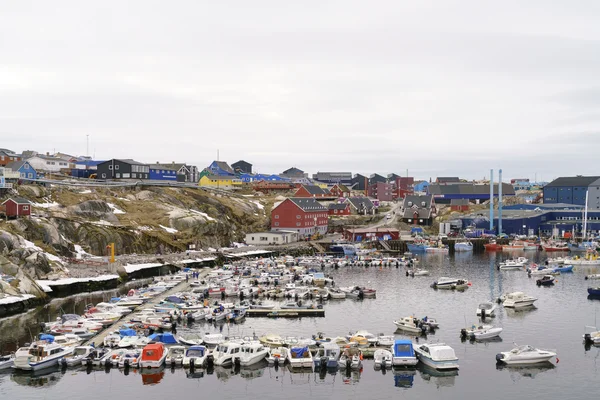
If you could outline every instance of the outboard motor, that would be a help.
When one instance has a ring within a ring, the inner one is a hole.
[[[193,358],[190,359],[190,364],[189,364],[191,372],[192,370],[192,373],[195,367],[195,359]]]
[[[208,367],[211,368],[214,366],[214,357],[212,355],[208,355],[206,361]]]
[[[125,359],[124,362],[124,368],[127,369],[130,367],[130,363],[129,359]]]
[[[326,356],[322,356],[320,359],[320,367],[321,369],[325,369],[327,366],[328,358]]]
[[[499,363],[503,362],[504,356],[503,354],[499,353],[496,356],[496,361]]]
[[[593,339],[592,341],[591,334],[589,333],[585,333],[584,336],[584,341],[586,345],[590,345],[593,344]]]
[[[485,320],[486,316],[486,311],[485,309],[481,309],[481,312],[480,312],[482,320]]]
[[[67,360],[64,358],[62,358],[61,361],[61,366],[64,368],[68,367],[67,366]]]
[[[407,277],[410,275],[407,269],[406,274]]]

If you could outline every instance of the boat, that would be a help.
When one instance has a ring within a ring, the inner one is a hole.
[[[427,246],[425,250],[426,253],[430,253],[445,254],[449,253],[449,249],[448,246],[442,245],[438,245],[440,246]]]
[[[469,252],[473,251],[473,244],[470,242],[464,241],[466,242],[456,242],[454,246],[454,251],[457,252]]]
[[[78,346],[74,348],[72,353],[65,356],[58,360],[58,365],[65,367],[69,367],[78,366],[82,365],[82,361],[88,357],[89,357],[91,353],[96,349],[91,346]]]
[[[545,275],[541,278],[536,280],[536,284],[539,286],[549,286],[554,285],[555,278],[551,275]]]
[[[555,272],[566,273],[573,272],[573,265],[564,265],[566,266],[558,267],[558,266],[551,269]]]
[[[583,336],[584,342],[587,345],[596,345],[596,346],[600,345],[600,332],[597,327],[591,326],[587,326],[585,327],[587,331]]]
[[[244,343],[241,347],[241,351],[239,357],[240,366],[245,367],[253,365],[261,361],[266,358],[269,354],[269,350],[265,347],[259,342],[254,341],[252,342]]]
[[[163,343],[150,343],[143,348],[139,363],[140,368],[157,368],[161,367],[164,363],[167,356],[167,351]]]
[[[212,353],[214,360],[214,364],[217,366],[224,366],[233,365],[235,359],[239,356],[241,348],[241,343],[233,342],[225,342],[218,345]]]
[[[54,343],[54,341],[48,338],[34,342],[29,346],[20,348],[16,351],[13,368],[28,371],[35,371],[50,367],[56,366],[58,360],[72,353],[75,347],[70,346],[65,346]]]
[[[483,317],[481,318],[490,317],[495,317],[496,304],[492,302],[482,302],[484,303],[480,303],[476,311],[476,315]]]
[[[413,344],[410,340],[396,340],[394,344],[391,349],[392,351],[392,365],[395,367],[411,367],[417,365],[418,361],[414,351]]]
[[[586,256],[584,257],[576,256],[572,258],[565,261],[565,263],[569,262],[568,263],[575,266],[600,266],[600,259],[598,255],[592,254],[586,254]]]
[[[315,369],[324,368],[337,368],[340,355],[340,346],[333,342],[326,342],[321,344],[321,346],[313,356],[313,362]]]
[[[518,308],[530,306],[538,299],[527,295],[522,292],[514,292],[508,294],[504,296],[503,305],[504,307],[513,308]]]
[[[349,338],[348,338],[350,342],[355,342],[361,347],[366,347],[373,346],[377,345],[378,341],[378,337],[371,333],[363,330],[361,330],[354,333],[354,334],[350,333]]]
[[[424,344],[417,346],[414,350],[418,359],[424,364],[438,370],[459,369],[458,361],[453,348],[443,343],[432,343],[430,344]]]
[[[338,288],[327,288],[329,295],[331,299],[345,299],[346,297],[346,293],[342,291]]]
[[[212,348],[216,347],[218,345],[224,341],[224,337],[223,335],[219,333],[211,334],[208,333],[203,336],[203,342],[207,347]]]
[[[269,304],[261,302],[256,302],[258,303],[251,303],[250,305],[250,309],[265,310],[271,310],[275,308],[275,304]]]
[[[86,358],[82,359],[81,364],[82,366],[86,366],[101,365],[99,361],[108,353],[110,352],[110,350],[106,348],[100,347],[98,348],[94,348],[94,349]]]
[[[584,279],[587,280],[593,280],[600,279],[600,274],[589,274],[591,275],[586,275]]]
[[[183,359],[185,355],[186,349],[184,346],[179,345],[175,345],[168,348],[167,356],[165,360],[166,365],[171,367],[176,366],[183,366]]]
[[[391,347],[395,342],[395,336],[393,335],[385,335],[381,332],[377,337],[377,341],[376,345],[382,347]]]
[[[426,243],[422,242],[417,242],[413,243],[407,243],[407,247],[409,252],[412,253],[424,253],[426,250],[428,246]]]
[[[308,346],[303,347],[291,347],[288,352],[287,359],[290,364],[291,368],[313,368],[313,358]]]
[[[508,365],[521,364],[530,364],[541,363],[549,361],[556,356],[556,353],[551,351],[538,349],[528,345],[518,346],[507,352],[502,352],[496,355],[497,362],[503,363]]]
[[[0,357],[0,371],[6,369],[10,368],[14,365],[15,355],[16,354],[13,353],[1,356]]]
[[[427,331],[427,327],[422,325],[422,321],[411,316],[409,317],[404,317],[400,319],[393,321],[397,328],[403,331],[415,334],[420,334]]]
[[[600,298],[600,287],[589,287],[587,290],[589,295],[592,296],[599,296]]]
[[[560,242],[545,242],[543,243],[542,244],[542,248],[547,252],[565,252],[569,251],[569,247],[566,243]]]
[[[406,272],[406,276],[416,277],[417,276],[429,276],[430,274],[428,270],[417,268],[418,269],[407,270]]]
[[[273,365],[277,367],[277,366],[282,365],[287,361],[288,357],[289,349],[285,347],[276,347],[270,349],[267,357],[266,358],[269,365]]]
[[[466,339],[468,338],[472,340],[482,340],[491,339],[499,336],[503,329],[498,327],[495,327],[491,325],[474,325],[469,328],[465,328],[461,329],[461,338]]]
[[[182,364],[184,368],[191,367],[203,367],[208,359],[209,352],[206,346],[200,345],[193,345],[186,350],[184,356],[182,360]]]
[[[259,338],[259,341],[264,345],[270,347],[281,347],[283,344],[283,339],[280,335],[272,334],[267,334]]]
[[[358,347],[347,345],[342,352],[338,361],[339,368],[343,368],[356,370],[362,368],[362,362],[363,356],[362,352]]]
[[[530,242],[524,242],[523,249],[523,250],[528,251],[537,251],[539,248],[538,244]]]
[[[516,259],[508,259],[500,263],[499,264],[498,268],[501,270],[516,269],[520,269],[524,267],[529,260],[524,257],[520,257]]]
[[[484,247],[486,251],[491,251],[489,252],[496,251],[500,251],[504,248],[503,247],[502,245],[496,243],[496,241],[491,241],[490,243],[484,244]]]
[[[392,366],[392,353],[388,350],[383,349],[379,349],[374,352],[374,367],[377,371],[377,369],[386,368],[391,368]]]
[[[435,289],[455,289],[460,290],[468,288],[471,283],[464,279],[450,278],[446,277],[442,277],[435,281],[429,286]]]
[[[295,346],[301,346],[299,347],[307,346],[311,347],[316,345],[316,341],[314,339],[301,337],[287,337],[282,340],[283,345],[288,347]]]

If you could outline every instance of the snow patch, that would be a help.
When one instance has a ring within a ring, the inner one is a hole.
[[[90,190],[84,190],[80,192],[78,193],[80,194],[90,194],[93,192]]]
[[[128,274],[136,271],[146,269],[159,267],[164,266],[164,264],[156,263],[150,263],[146,264],[128,264],[123,267]]]
[[[23,294],[25,295],[17,296],[9,296],[1,298],[0,299],[0,304],[10,304],[19,302],[32,298],[36,297],[30,294]]]
[[[173,228],[167,227],[166,227],[162,225],[159,225],[160,227],[169,233],[176,233],[179,231]]]
[[[113,214],[124,214],[126,213],[115,206],[117,205],[110,203],[106,203],[112,210]]]
[[[264,210],[265,207],[260,202],[256,201],[250,201],[255,204],[256,204],[259,209]]]
[[[103,220],[99,220],[99,221],[92,222],[92,224],[100,225],[105,226],[113,226],[113,224],[107,221]]]
[[[119,279],[119,275],[102,275],[97,277],[75,278],[66,278],[55,280],[36,280],[36,283],[42,287],[46,292],[46,288],[50,288],[52,286],[58,286],[74,284],[75,283],[90,282],[94,281],[95,282],[106,281],[110,280]]]
[[[62,264],[62,259],[52,254],[43,251],[40,247],[36,246],[33,242],[31,242],[25,239],[23,239],[25,248],[30,248],[43,253],[46,257],[49,260],[57,262]]]
[[[125,198],[121,198],[119,197],[116,199],[129,202],[132,200]]]
[[[92,255],[83,250],[83,248],[79,245],[74,245],[74,246],[76,254],[76,259],[79,259],[93,257]]]
[[[51,203],[33,203],[31,204],[35,207],[49,209],[47,208],[58,207],[61,205],[59,203],[53,202]]]
[[[190,211],[197,214],[202,216],[206,219],[210,221],[215,221],[217,220],[211,217],[207,214],[196,210],[190,209]]]
[[[210,252],[216,252],[217,250],[211,247],[209,247],[208,250]]]

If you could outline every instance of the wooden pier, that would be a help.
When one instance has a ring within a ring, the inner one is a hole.
[[[246,315],[248,318],[253,317],[280,318],[291,318],[314,317],[325,317],[325,310],[321,308],[321,309],[316,308],[314,309],[270,309],[272,310],[264,309],[247,309]]]

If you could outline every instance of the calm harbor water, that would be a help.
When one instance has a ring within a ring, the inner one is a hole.
[[[600,301],[588,299],[584,276],[598,270],[586,268],[558,276],[554,287],[540,287],[522,271],[497,271],[496,265],[506,254],[487,254],[424,255],[420,267],[431,271],[430,277],[406,278],[405,268],[356,267],[325,271],[333,275],[337,286],[356,284],[377,288],[377,299],[331,301],[325,304],[326,317],[296,320],[248,319],[242,324],[217,327],[201,323],[179,328],[178,333],[185,336],[221,331],[225,334],[278,333],[282,335],[309,336],[320,331],[331,337],[362,329],[375,333],[393,334],[395,328],[393,319],[410,315],[436,317],[441,329],[421,341],[445,342],[455,348],[461,370],[451,373],[439,373],[421,368],[414,371],[373,371],[373,361],[365,360],[363,371],[347,374],[343,372],[321,374],[309,372],[291,373],[285,368],[276,369],[260,366],[247,371],[216,367],[212,370],[190,373],[182,369],[166,369],[146,374],[135,371],[70,369],[66,371],[51,370],[39,375],[11,372],[0,374],[0,396],[4,398],[33,399],[59,399],[70,398],[105,399],[110,396],[133,396],[144,399],[185,398],[214,395],[224,399],[249,398],[278,399],[283,398],[384,399],[401,396],[408,399],[459,399],[484,397],[488,400],[512,398],[561,398],[584,399],[596,397],[600,372],[600,348],[585,349],[581,341],[585,325],[594,325]],[[479,321],[474,312],[479,302],[497,298],[502,293],[521,290],[538,298],[534,310],[516,311],[499,308],[490,323],[503,328],[502,341],[483,343],[460,342],[459,329]],[[557,350],[559,361],[545,367],[496,368],[495,354],[512,349],[514,343]],[[464,292],[433,290],[428,285],[439,276],[464,277],[472,281],[472,287]],[[8,324],[33,329],[41,316],[35,311],[23,316],[0,321],[0,332],[8,332]],[[0,337],[0,345],[4,350],[30,339],[28,331]],[[532,253],[537,261],[545,260],[545,253]],[[45,310],[41,320],[51,318],[52,311]],[[72,304],[73,309],[90,298]]]

